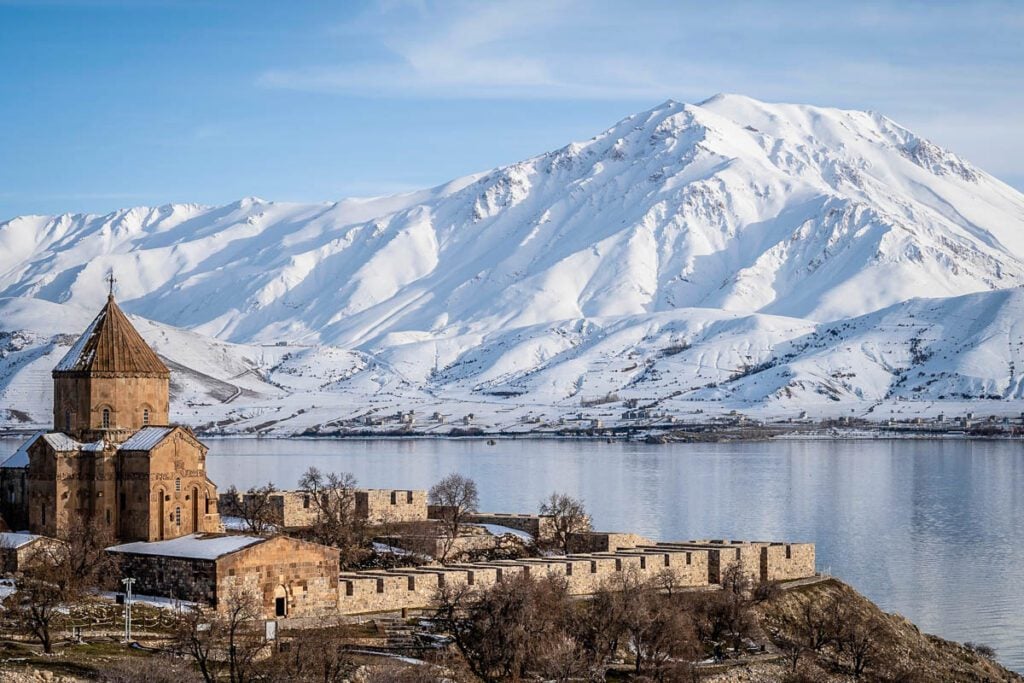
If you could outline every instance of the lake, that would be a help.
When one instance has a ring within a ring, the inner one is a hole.
[[[661,540],[701,538],[738,538],[816,542],[819,569],[843,579],[887,610],[903,614],[925,630],[954,640],[988,643],[1007,667],[1024,670],[1024,444],[1006,441],[932,440],[790,441],[756,443],[651,445],[638,443],[588,441],[500,440],[491,447],[481,440],[210,440],[209,474],[222,490],[233,484],[242,489],[270,481],[283,488],[293,487],[306,467],[352,472],[364,487],[426,488],[450,472],[458,471],[477,480],[483,511],[536,511],[540,500],[555,489],[584,498],[598,530],[632,531]],[[12,451],[17,442],[0,441]]]

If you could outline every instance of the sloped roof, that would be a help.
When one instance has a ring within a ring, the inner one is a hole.
[[[169,375],[169,370],[145,341],[118,306],[111,294],[104,307],[55,368],[53,372],[118,373],[156,373]]]
[[[59,432],[48,433],[43,436],[44,440],[52,447],[54,451],[60,452],[64,452],[76,450],[81,450],[82,443],[63,433]]]
[[[269,540],[264,537],[241,535],[224,535],[206,536],[199,534],[191,534],[174,539],[152,542],[141,541],[114,546],[106,549],[111,552],[211,560],[233,553],[248,547]]]
[[[8,548],[17,549],[25,546],[43,537],[38,535],[20,532],[0,532],[0,548]]]
[[[51,432],[42,434],[42,438],[55,452],[86,451],[92,451],[96,452],[103,451],[107,446],[107,442],[102,439],[92,442],[81,442],[61,432]],[[34,439],[28,442],[23,448],[27,449],[34,441]]]
[[[134,434],[120,446],[120,450],[141,451],[149,451],[173,431],[174,427],[157,427],[151,426],[143,428]]]
[[[0,468],[18,468],[27,467],[29,463],[28,448],[41,436],[46,432],[44,431],[38,431],[21,445],[14,453],[0,464]]]

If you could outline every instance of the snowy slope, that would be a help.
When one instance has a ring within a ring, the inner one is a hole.
[[[136,318],[135,323],[172,369],[172,417],[210,431],[298,433],[349,427],[369,416],[390,416],[397,410],[415,410],[421,429],[446,431],[450,426],[423,421],[437,411],[453,422],[474,413],[476,426],[511,429],[530,417],[549,422],[582,412],[587,417],[617,418],[627,399],[682,418],[697,411],[715,415],[734,410],[766,416],[865,414],[881,418],[893,413],[926,414],[972,410],[993,414],[1018,414],[1024,407],[1024,290],[1015,289],[938,299],[916,299],[847,320],[822,323],[787,317],[693,308],[653,314],[572,320],[500,331],[480,337],[385,346],[365,352],[329,346],[234,345]],[[27,428],[45,424],[50,415],[50,370],[74,340],[74,335],[25,328],[0,335],[0,407],[19,411],[0,411],[0,426]],[[11,320],[35,307],[34,319],[74,319],[65,306],[27,299],[0,299],[0,319]],[[437,361],[444,345],[469,349],[444,366]],[[611,395],[617,400],[588,409],[580,406]],[[376,427],[397,429],[398,421]]]
[[[66,334],[79,332],[103,302],[106,271],[115,269],[122,308],[147,320],[139,328],[176,370],[176,400],[192,417],[227,423],[267,418],[315,424],[385,406],[508,403],[562,407],[612,391],[668,401],[777,404],[987,396],[1020,399],[1012,350],[943,320],[945,315],[991,315],[977,323],[989,335],[1010,334],[1024,275],[1024,196],[958,157],[878,114],[763,102],[721,94],[696,106],[670,102],[627,118],[588,141],[423,192],[314,205],[281,204],[250,198],[220,208],[185,205],[128,209],[105,215],[23,216],[0,224],[0,350],[0,408],[14,408],[44,390]]]

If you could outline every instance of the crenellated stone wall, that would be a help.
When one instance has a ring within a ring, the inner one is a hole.
[[[613,552],[619,550],[654,544],[652,540],[635,534],[614,532],[600,532],[593,531],[585,533],[570,534],[570,545],[580,552]]]
[[[551,540],[555,535],[554,522],[551,516],[509,513],[476,513],[468,517],[469,523],[499,525],[522,531],[529,534],[536,540],[542,542]]]
[[[812,576],[815,572],[815,548],[813,543],[790,543],[726,540],[701,540],[685,542],[657,543],[653,548],[674,548],[704,550],[708,552],[708,581],[716,585],[721,582],[722,575],[731,567],[738,564],[753,581],[777,581]]]
[[[660,549],[633,549],[627,552],[582,554],[559,557],[507,560],[414,569],[349,572],[342,575],[339,588],[338,611],[344,615],[428,608],[439,587],[447,585],[469,585],[483,587],[524,574],[536,578],[551,576],[564,580],[571,595],[590,595],[615,578],[628,575],[643,580],[669,575],[676,587],[704,587],[708,585],[708,555],[707,551]]]
[[[358,489],[353,492],[356,515],[372,524],[395,523],[427,520],[427,493],[421,490],[371,489]],[[276,491],[269,495],[269,516],[271,521],[280,527],[296,529],[310,527],[316,524],[318,512],[311,493],[301,490]],[[250,494],[240,493],[235,499],[228,492],[220,495],[220,506],[222,514],[239,515],[240,506]]]

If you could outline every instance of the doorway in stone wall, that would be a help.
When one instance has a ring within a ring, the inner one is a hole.
[[[158,489],[159,502],[158,509],[158,540],[164,540],[165,536],[165,497],[163,489]]]
[[[287,616],[287,591],[283,586],[279,585],[275,590],[275,617],[282,618]]]
[[[200,531],[199,516],[199,509],[198,500],[199,492],[197,487],[192,488],[192,533],[197,533]]]

